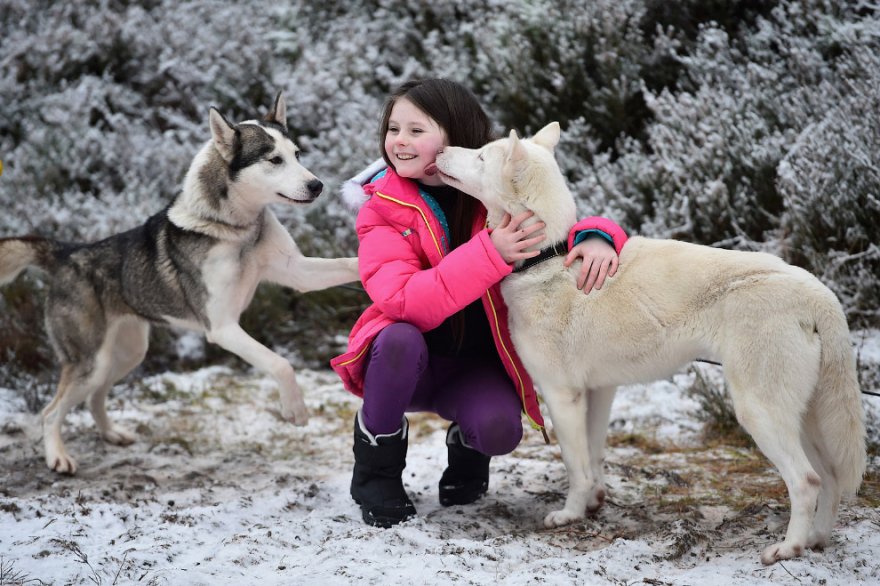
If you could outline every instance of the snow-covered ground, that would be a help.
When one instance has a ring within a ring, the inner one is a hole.
[[[730,445],[704,446],[695,414],[697,403],[685,392],[695,377],[689,370],[668,381],[621,389],[613,411],[611,442],[606,465],[610,497],[599,514],[571,527],[544,529],[543,515],[562,504],[567,483],[557,444],[545,445],[540,433],[529,430],[514,454],[493,459],[489,494],[472,506],[444,508],[437,501],[436,484],[445,464],[445,423],[432,415],[413,415],[405,480],[420,515],[387,531],[365,526],[347,492],[352,464],[351,425],[358,401],[347,393],[331,371],[299,371],[313,416],[307,427],[296,428],[280,421],[274,385],[259,375],[213,366],[196,372],[129,380],[110,395],[110,416],[137,432],[140,441],[126,448],[102,443],[86,409],[70,414],[65,431],[69,449],[81,465],[76,477],[56,476],[43,463],[39,424],[16,390],[0,389],[0,583],[105,584],[683,584],[880,584],[880,515],[874,505],[878,497],[878,461],[872,461],[860,498],[843,504],[831,545],[824,551],[808,551],[803,558],[765,567],[758,561],[761,549],[782,537],[788,518],[788,500],[779,477],[755,451]],[[880,364],[880,332],[860,341],[862,362]],[[876,427],[879,399],[866,396],[864,402]]]

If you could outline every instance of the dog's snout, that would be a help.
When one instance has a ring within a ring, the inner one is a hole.
[[[319,179],[314,179],[309,181],[306,186],[312,196],[316,197],[320,195],[323,189],[323,184]]]

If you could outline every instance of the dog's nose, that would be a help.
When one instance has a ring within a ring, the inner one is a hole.
[[[314,179],[309,181],[306,186],[312,196],[316,198],[320,195],[323,189],[323,184],[319,179]]]

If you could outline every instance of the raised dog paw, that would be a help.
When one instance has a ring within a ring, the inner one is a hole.
[[[281,408],[281,415],[283,419],[298,426],[304,426],[308,423],[309,415],[308,410],[304,402],[302,393],[297,387],[294,391],[282,389],[280,390]]]
[[[293,406],[286,404],[282,401],[281,411],[281,415],[283,419],[297,426],[304,426],[308,423],[309,415],[307,410],[304,404]]]

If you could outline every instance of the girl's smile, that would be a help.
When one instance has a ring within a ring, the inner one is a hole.
[[[384,145],[385,151],[399,176],[422,182],[427,185],[440,185],[443,183],[436,174],[435,159],[438,151],[446,145],[447,138],[444,130],[431,118],[406,98],[399,98],[392,108]]]

